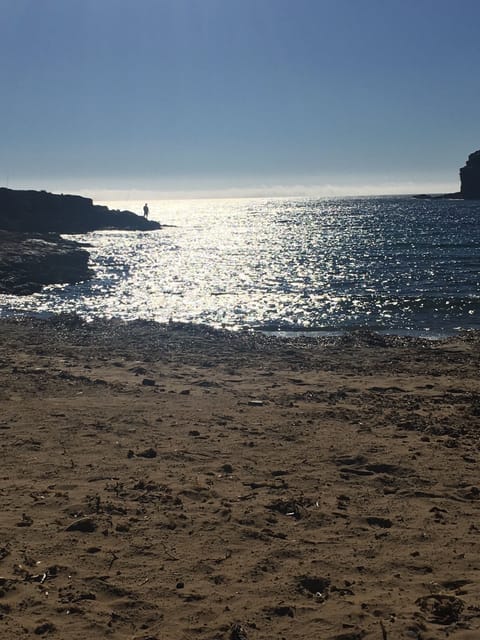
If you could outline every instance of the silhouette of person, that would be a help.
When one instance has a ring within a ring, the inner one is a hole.
[[[148,205],[146,202],[143,208],[144,218],[148,219],[149,211]]]

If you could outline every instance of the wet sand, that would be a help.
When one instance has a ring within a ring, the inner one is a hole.
[[[3,640],[26,637],[147,639],[254,640],[318,638],[322,640],[480,639],[480,480],[478,472],[480,432],[479,334],[435,342],[358,333],[330,340],[298,339],[291,341],[174,325],[102,322],[87,325],[70,317],[47,321],[0,321],[0,379],[2,458],[0,481],[0,629]]]

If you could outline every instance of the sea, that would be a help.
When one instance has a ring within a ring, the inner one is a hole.
[[[397,197],[204,199],[190,200],[159,200],[149,202],[150,218],[165,225],[161,230],[150,232],[103,231],[70,237],[88,244],[95,278],[78,284],[50,286],[38,293],[27,297],[0,296],[0,316],[47,315],[72,312],[85,319],[110,318],[184,322],[234,330],[261,331],[281,336],[339,334],[360,328],[389,334],[440,337],[480,327],[480,203],[449,200],[425,200]],[[127,209],[142,214],[144,201],[100,202],[114,209]]]

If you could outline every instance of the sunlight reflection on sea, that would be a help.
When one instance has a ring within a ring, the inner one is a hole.
[[[89,320],[98,316],[205,323],[218,327],[292,331],[333,331],[364,327],[393,332],[450,333],[458,328],[479,328],[479,241],[478,206],[471,203],[440,201],[418,201],[410,198],[288,199],[254,199],[228,200],[149,201],[150,217],[168,226],[151,233],[106,231],[74,237],[90,244],[95,279],[78,285],[49,287],[41,293],[23,298],[0,297],[2,315],[21,313],[75,312]],[[115,208],[142,212],[143,201],[101,203]]]

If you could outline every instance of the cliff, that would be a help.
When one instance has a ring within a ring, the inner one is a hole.
[[[84,233],[102,229],[115,229],[147,231],[162,228],[158,222],[147,220],[131,212],[111,210],[104,206],[94,205],[91,199],[75,195],[61,195],[40,191],[27,190],[23,191],[0,188],[0,229],[19,232],[52,232],[68,234]]]
[[[40,291],[44,285],[58,283],[74,283],[89,279],[94,274],[88,267],[89,253],[78,243],[70,240],[66,240],[55,234],[31,234],[0,231],[0,294],[28,295]]]
[[[465,199],[480,199],[480,150],[478,150],[469,155],[466,165],[460,169],[461,191],[462,197]]]
[[[467,160],[465,166],[460,169],[460,180],[461,184],[460,191],[452,193],[448,193],[441,195],[418,194],[413,197],[419,199],[451,199],[474,200],[480,200],[480,149],[469,155]]]

